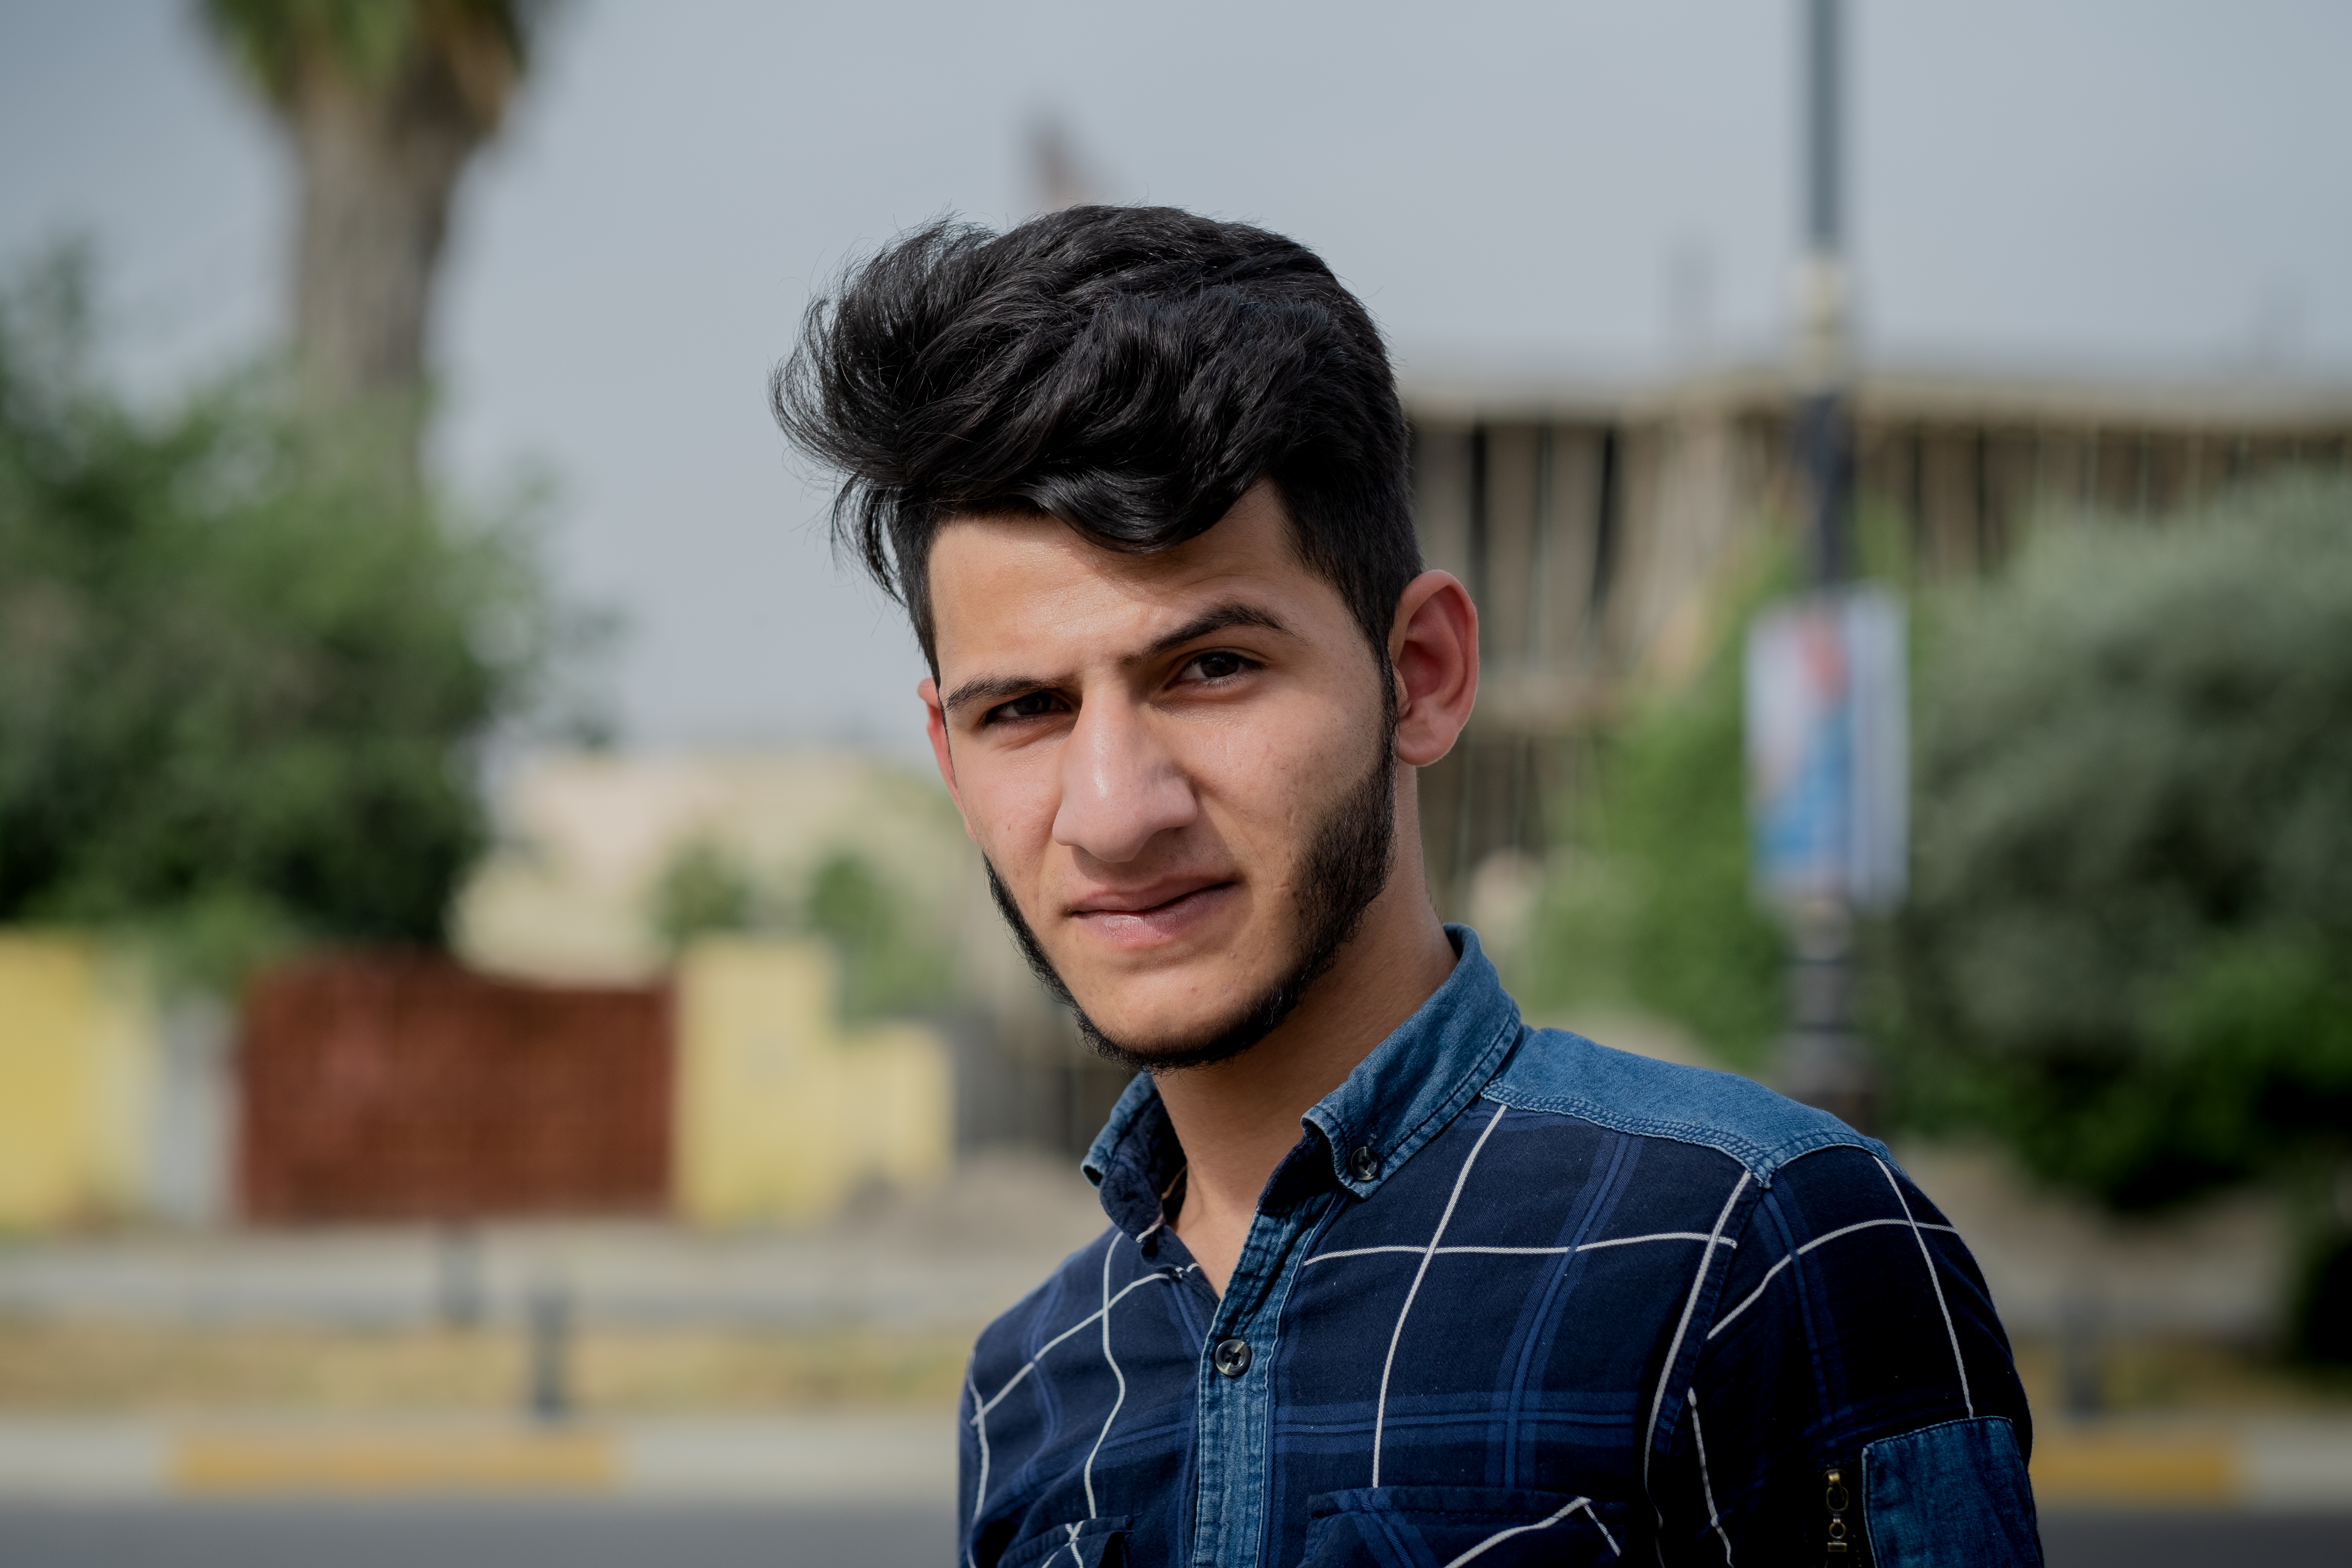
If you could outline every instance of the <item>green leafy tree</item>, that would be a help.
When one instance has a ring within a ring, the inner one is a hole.
[[[863,856],[841,849],[825,858],[813,872],[807,892],[806,917],[809,930],[832,942],[842,958],[845,1014],[854,1018],[919,1011],[940,1005],[953,995],[953,966],[908,916],[901,896]]]
[[[1558,805],[1563,840],[1517,983],[1531,1005],[1547,1010],[1583,1002],[1634,1005],[1681,1022],[1727,1064],[1760,1070],[1784,1023],[1784,937],[1749,894],[1738,637],[1726,637],[1696,680],[1683,689],[1644,693],[1620,724],[1593,742],[1580,784]]]
[[[2352,489],[2301,479],[2242,495],[2209,513],[2163,527],[2083,524],[2042,538],[2002,580],[1949,606],[1922,694],[1915,900],[1899,931],[1905,1048],[1896,1061],[1914,1115],[1994,1130],[2042,1176],[2126,1209],[2158,1206],[2249,1178],[2276,1179],[2300,1194],[2326,1249],[2327,1192],[2352,1155]]]
[[[672,856],[652,890],[652,921],[667,944],[675,952],[704,934],[755,931],[766,922],[761,889],[748,872],[719,846],[706,838],[696,838]]]
[[[309,936],[423,942],[437,942],[454,882],[482,840],[475,753],[492,729],[530,709],[566,626],[541,593],[525,537],[513,527],[455,527],[424,497],[344,464],[316,421],[287,419],[263,383],[247,381],[205,393],[169,415],[145,416],[127,406],[90,372],[84,263],[60,257],[0,296],[0,920],[134,923],[179,933],[217,979],[273,942]]]

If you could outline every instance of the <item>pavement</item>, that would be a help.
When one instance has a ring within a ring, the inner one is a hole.
[[[940,1413],[840,1413],[535,1424],[462,1416],[202,1418],[0,1415],[0,1500],[134,1503],[192,1499],[461,1497],[609,1498],[649,1502],[933,1507],[954,1495],[956,1459],[952,1417]],[[2342,1512],[2352,1526],[2352,1421],[2266,1419],[2235,1423],[2052,1425],[2038,1434],[2032,1468],[2037,1496],[2044,1507],[2229,1510],[2273,1514]]]
[[[945,1509],[504,1500],[447,1502],[202,1502],[99,1508],[0,1503],[0,1568],[898,1568],[954,1562],[952,1514]],[[2043,1512],[2042,1533],[2048,1568],[2210,1568],[2213,1564],[2261,1563],[2265,1568],[2352,1568],[2352,1537],[2342,1516],[2175,1511],[2158,1514],[2067,1510]]]
[[[268,1229],[140,1229],[0,1238],[0,1313],[29,1319],[163,1322],[184,1325],[274,1323],[378,1329],[459,1321],[519,1321],[535,1295],[560,1289],[577,1319],[614,1324],[976,1329],[1036,1286],[1066,1255],[1098,1236],[1107,1224],[1095,1194],[1070,1161],[1005,1151],[966,1161],[939,1190],[914,1197],[877,1196],[820,1228],[701,1231],[660,1221],[502,1222],[461,1227],[396,1224]]]
[[[836,1504],[792,1507],[532,1500],[445,1500],[220,1501],[119,1505],[0,1503],[0,1568],[901,1568],[955,1561],[953,1512],[941,1505],[918,1509]]]
[[[205,1498],[600,1497],[684,1502],[936,1506],[954,1496],[957,1449],[950,1414],[855,1413],[536,1424],[461,1416],[165,1418],[0,1415],[0,1500],[131,1503]]]
[[[402,1568],[425,1561],[448,1568],[887,1568],[952,1562],[955,1453],[951,1416],[941,1414],[847,1412],[816,1415],[532,1424],[462,1416],[368,1419],[0,1417],[0,1568]],[[2278,1568],[2352,1568],[2352,1422],[2256,1421],[2231,1426],[2053,1426],[2037,1441],[2034,1468],[2049,1568],[2179,1568],[2245,1562]]]

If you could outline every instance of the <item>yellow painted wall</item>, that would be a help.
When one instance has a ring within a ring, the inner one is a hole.
[[[58,935],[0,931],[0,1228],[35,1228],[132,1211],[145,1195],[147,1131],[156,1085],[158,1033],[152,1002],[135,968],[86,940]]]
[[[847,1032],[837,1020],[836,977],[831,952],[815,942],[728,937],[699,941],[683,955],[678,969],[675,1194],[682,1216],[709,1225],[808,1221],[831,1214],[856,1189],[876,1181],[918,1188],[944,1175],[952,1153],[952,1079],[947,1043],[932,1029],[904,1022]]]

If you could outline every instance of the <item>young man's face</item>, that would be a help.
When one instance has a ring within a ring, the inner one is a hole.
[[[993,518],[952,521],[937,537],[928,564],[940,678],[923,686],[939,763],[1013,912],[1102,1040],[1145,1066],[1212,1058],[1238,1047],[1315,952],[1339,939],[1388,878],[1396,773],[1379,662],[1337,590],[1298,561],[1276,492],[1261,483],[1208,532],[1171,552],[1138,556],[1101,549],[1052,519]]]

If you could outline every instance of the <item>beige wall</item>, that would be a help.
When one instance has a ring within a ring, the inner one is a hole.
[[[23,1229],[125,1215],[142,1206],[150,1183],[149,1140],[156,1093],[160,1033],[151,994],[135,966],[87,941],[68,935],[0,932],[0,1228]]]
[[[803,1222],[829,1215],[862,1187],[878,1184],[908,1190],[943,1177],[952,1157],[953,1099],[949,1047],[931,1028],[901,1022],[847,1031],[839,1025],[834,958],[822,944],[796,941],[714,937],[691,945],[678,966],[674,1201],[681,1218],[715,1225]]]

